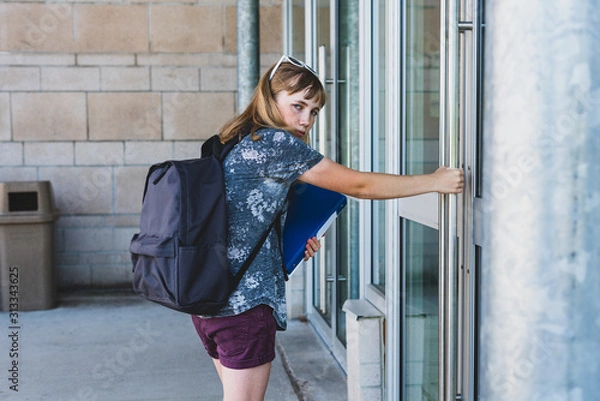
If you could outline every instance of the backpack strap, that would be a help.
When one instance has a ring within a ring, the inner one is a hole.
[[[289,279],[288,273],[285,264],[283,251],[282,238],[282,226],[281,222],[282,216],[282,212],[280,212],[278,216],[278,219],[280,223],[275,226],[276,231],[278,236],[278,242],[281,258],[281,262],[282,270],[285,281],[288,281]]]
[[[224,144],[221,142],[218,134],[215,134],[204,142],[201,148],[201,157],[206,157],[211,155],[216,157],[219,161],[223,162],[223,161],[231,149],[239,142],[240,138],[236,136]]]
[[[275,227],[279,240],[279,245],[282,258],[282,266],[286,282],[288,278],[283,261],[283,256],[281,244],[281,225],[282,211],[280,211],[271,223],[267,230],[263,234],[259,241],[243,264],[240,269],[234,277],[234,288],[238,287],[237,286],[255,258],[265,242],[269,234],[272,230],[274,226]]]

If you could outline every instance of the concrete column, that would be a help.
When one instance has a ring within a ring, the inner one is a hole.
[[[382,400],[384,382],[383,331],[384,315],[365,299],[346,300],[343,306],[343,310],[346,314],[347,342],[347,387],[348,391],[347,398],[340,397],[349,401],[377,401]]]
[[[518,0],[491,1],[487,2],[486,19],[484,140],[482,216],[484,240],[481,274],[480,399],[486,401],[516,399],[532,401],[595,400],[600,392],[600,129],[600,53],[597,48],[600,35],[600,3],[593,0],[524,1]]]
[[[259,79],[260,56],[259,41],[259,0],[237,0],[237,42],[238,76],[238,102],[237,106],[239,111],[243,110],[249,103]]]

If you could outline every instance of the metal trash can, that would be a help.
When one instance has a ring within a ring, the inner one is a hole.
[[[0,310],[9,312],[50,309],[54,307],[56,302],[56,279],[54,253],[54,225],[57,215],[55,210],[51,183],[47,181],[37,182],[0,182]]]

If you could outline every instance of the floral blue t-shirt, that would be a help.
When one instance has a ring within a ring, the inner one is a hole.
[[[276,129],[262,129],[256,132],[261,138],[255,141],[248,135],[235,146],[226,158],[223,165],[224,169],[229,230],[228,235],[228,261],[232,273],[236,273],[282,208],[286,208],[286,197],[291,184],[301,175],[322,160],[323,156],[306,144],[288,132]],[[273,307],[275,318],[280,329],[284,330],[287,326],[286,316],[285,283],[277,232],[273,229],[235,291],[231,295],[227,305],[212,316],[230,316],[240,314],[262,303]]]

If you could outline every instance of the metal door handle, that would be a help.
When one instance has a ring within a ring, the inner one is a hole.
[[[455,371],[456,356],[455,343],[456,321],[455,310],[457,265],[456,260],[457,242],[456,195],[440,195],[439,214],[439,231],[440,249],[439,272],[439,394],[439,401],[454,401],[456,385],[454,379]],[[440,136],[439,140],[440,158],[440,165],[450,167],[457,167],[458,148],[458,88],[459,82],[458,67],[458,7],[457,0],[443,0],[441,4],[440,14],[442,18],[442,23],[440,35]]]

